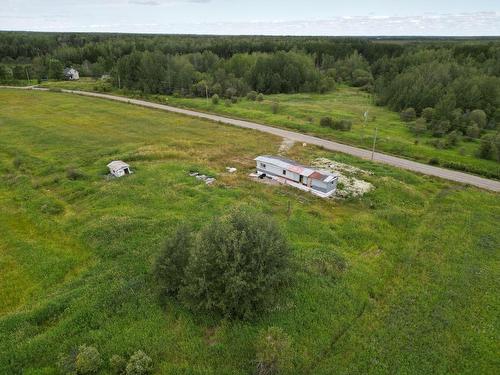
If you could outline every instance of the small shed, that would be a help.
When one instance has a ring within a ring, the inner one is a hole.
[[[132,173],[129,164],[128,164],[120,160],[116,160],[111,162],[106,166],[109,168],[111,174],[116,177],[121,177]]]
[[[79,80],[79,72],[75,69],[71,67],[72,68],[65,68],[63,72],[65,79],[70,80]]]

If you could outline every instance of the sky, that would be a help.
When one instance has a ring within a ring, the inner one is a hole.
[[[0,30],[105,32],[196,34],[237,34],[282,35],[367,35],[412,35],[431,36],[435,35],[458,36],[500,36],[500,0],[420,0],[416,1],[394,0],[369,1],[365,0],[310,0],[306,1],[282,0],[81,0],[0,0]]]

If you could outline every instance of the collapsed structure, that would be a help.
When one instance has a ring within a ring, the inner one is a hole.
[[[277,156],[263,155],[254,159],[256,162],[257,173],[261,178],[268,177],[281,183],[293,186],[305,191],[309,191],[321,197],[329,197],[335,192],[338,180],[338,175],[322,170],[317,170],[311,167],[304,166],[292,160]]]

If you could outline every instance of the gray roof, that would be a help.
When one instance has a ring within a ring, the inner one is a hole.
[[[125,168],[129,168],[129,165],[126,163],[120,160],[116,160],[111,162],[106,166],[114,171]]]
[[[339,176],[326,171],[319,171],[314,169],[310,167],[305,166],[292,160],[278,156],[266,155],[256,157],[254,160],[259,162],[271,164],[307,177],[311,176],[311,178],[322,181],[326,182],[330,182]]]
[[[74,72],[78,72],[77,70],[71,67],[69,69],[68,67],[64,69],[63,72],[64,75],[71,74],[76,73]]]

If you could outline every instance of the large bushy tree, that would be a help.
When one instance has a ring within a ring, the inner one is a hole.
[[[286,241],[277,224],[267,216],[249,209],[237,209],[222,217],[216,218],[195,235],[192,242],[184,228],[177,232],[164,249],[158,260],[156,268],[161,288],[177,296],[185,305],[194,310],[209,311],[215,312],[229,318],[251,318],[273,303],[278,294],[285,285],[289,277],[289,265],[290,251]]]

